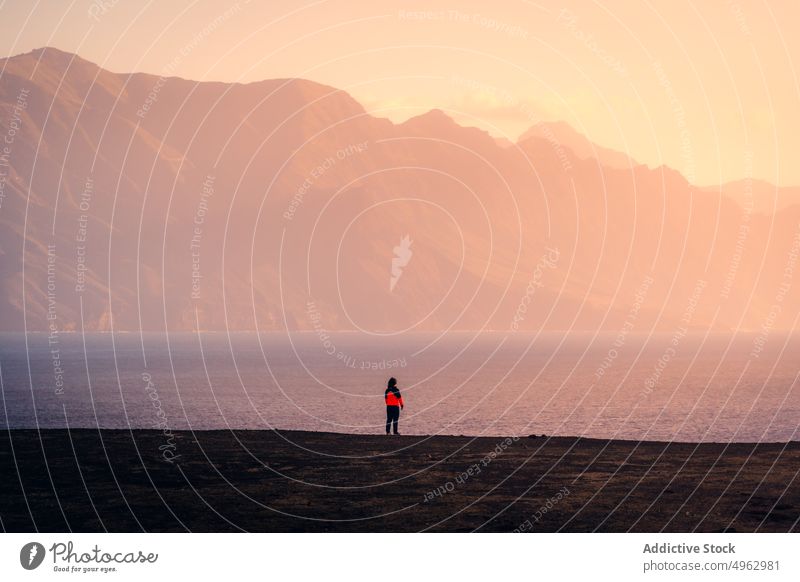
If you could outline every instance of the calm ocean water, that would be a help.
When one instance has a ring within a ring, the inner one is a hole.
[[[621,340],[613,334],[544,333],[537,336],[490,333],[420,333],[389,337],[340,332],[324,339],[315,333],[277,334],[234,333],[172,334],[59,334],[52,343],[46,334],[0,334],[0,375],[2,379],[1,427],[75,427],[202,429],[224,428],[297,429],[356,433],[382,433],[384,417],[383,393],[388,376],[396,376],[407,404],[401,419],[401,432],[408,434],[521,435],[538,434],[681,441],[799,441],[800,393],[797,382],[800,338],[772,334],[763,342],[755,335],[690,334],[685,337],[629,335]]]

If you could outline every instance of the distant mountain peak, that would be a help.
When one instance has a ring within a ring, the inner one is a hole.
[[[495,147],[499,147],[497,141],[485,130],[475,127],[461,124],[443,110],[436,108],[411,118],[397,126],[412,133],[430,136],[447,136],[451,139],[467,139],[472,140],[473,145],[480,143],[485,145],[489,144]]]
[[[402,125],[410,126],[442,127],[444,126],[449,127],[458,126],[458,124],[455,120],[442,110],[437,108],[434,108],[422,114],[412,117],[405,121]]]
[[[530,139],[543,139],[562,146],[570,150],[580,159],[595,159],[605,166],[616,169],[628,169],[639,164],[633,158],[622,152],[601,146],[593,142],[583,134],[574,129],[570,124],[564,121],[555,121],[551,122],[540,122],[531,127],[518,138],[517,143],[522,143]]]
[[[76,54],[64,51],[54,47],[47,46],[38,48],[29,52],[16,55],[8,58],[7,60],[14,61],[36,60],[38,62],[62,69],[64,69],[68,66],[83,65],[94,67],[99,66],[81,57]]]

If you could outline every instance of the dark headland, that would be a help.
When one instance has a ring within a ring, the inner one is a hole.
[[[613,441],[570,438],[523,437],[516,440],[497,437],[393,437],[286,431],[208,431],[175,433],[169,449],[161,431],[93,430],[13,430],[0,432],[0,525],[4,531],[424,531],[638,531],[642,532],[797,531],[800,514],[800,444],[704,444]],[[165,461],[164,450],[174,451],[175,460]]]

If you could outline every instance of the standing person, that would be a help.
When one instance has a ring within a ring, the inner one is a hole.
[[[389,435],[391,426],[393,425],[393,431],[395,435],[399,435],[398,426],[400,410],[404,408],[403,400],[400,392],[397,386],[397,380],[393,377],[388,380],[387,388],[385,392],[385,400],[387,411],[386,430],[386,434]]]

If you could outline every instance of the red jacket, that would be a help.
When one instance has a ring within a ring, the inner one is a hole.
[[[385,401],[387,406],[398,406],[403,407],[404,405],[402,397],[399,390],[395,387],[393,388],[387,388],[385,394]]]

